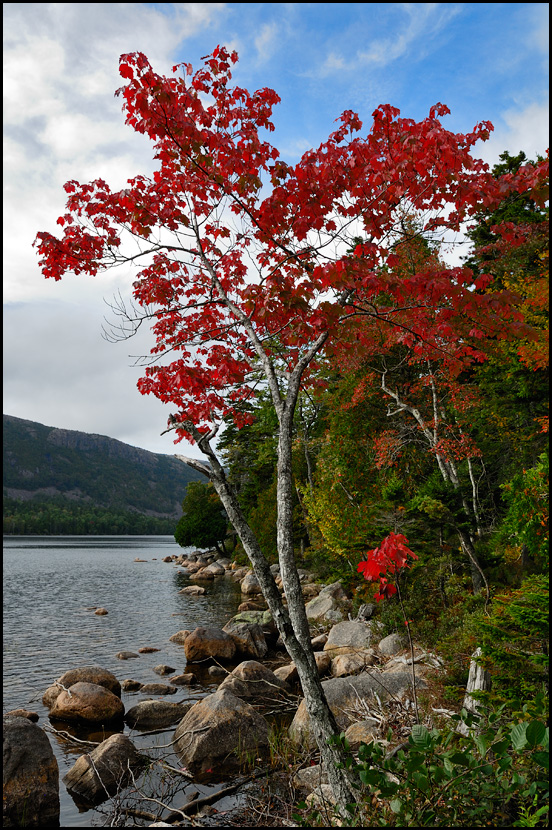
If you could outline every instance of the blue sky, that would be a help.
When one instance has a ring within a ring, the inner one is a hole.
[[[543,153],[548,145],[548,4],[516,3],[353,4],[333,3],[33,4],[4,3],[4,393],[4,412],[50,425],[104,434],[158,452],[175,452],[170,435],[160,436],[167,419],[167,409],[154,399],[141,397],[134,386],[139,375],[129,355],[147,351],[146,340],[110,346],[100,338],[106,302],[119,289],[128,296],[129,274],[111,274],[95,279],[70,277],[57,284],[42,279],[32,242],[38,230],[56,230],[55,221],[64,208],[62,184],[69,179],[87,180],[100,176],[116,187],[138,172],[149,173],[153,168],[149,143],[125,126],[114,91],[122,83],[117,72],[119,54],[142,50],[158,72],[169,73],[174,62],[190,61],[194,66],[219,43],[238,51],[240,60],[234,71],[234,82],[249,88],[273,87],[283,100],[274,113],[276,131],[270,137],[286,161],[295,162],[305,150],[324,141],[343,109],[357,111],[368,130],[372,111],[381,103],[390,103],[408,117],[421,120],[438,100],[452,110],[444,123],[452,131],[467,132],[480,120],[490,120],[496,128],[489,142],[478,147],[479,155],[492,165],[502,151]]]

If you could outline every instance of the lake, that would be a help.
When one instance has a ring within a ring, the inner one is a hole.
[[[171,536],[87,536],[35,537],[4,537],[4,686],[3,711],[24,707],[38,712],[40,727],[49,725],[48,711],[41,703],[42,694],[63,672],[79,666],[98,665],[113,672],[120,681],[130,678],[146,682],[167,682],[152,671],[161,662],[175,667],[175,674],[184,673],[186,663],[183,646],[169,642],[170,636],[181,629],[193,629],[202,625],[223,626],[236,612],[241,599],[240,585],[225,577],[205,584],[206,594],[198,597],[177,593],[190,580],[176,565],[162,562],[163,557],[193,550],[180,548]],[[61,827],[104,826],[107,812],[106,806],[83,812],[67,792],[61,779],[83,751],[47,731],[58,761],[60,772]],[[191,696],[200,697],[215,690],[216,684],[205,684],[206,676],[202,687],[178,687],[177,694],[162,698],[171,702],[182,702]],[[132,738],[138,748],[170,741],[172,733],[166,732],[160,736],[141,737],[134,732]],[[121,662],[115,655],[121,651],[135,651],[144,646],[159,648],[157,652]],[[126,710],[144,698],[137,693],[121,693]],[[193,782],[191,788],[207,794],[215,784]],[[108,609],[108,616],[95,616],[94,606]],[[186,800],[184,790],[175,801],[180,804]],[[82,738],[84,731],[67,730]],[[179,765],[174,755],[171,763]],[[148,561],[135,562],[137,557]],[[141,809],[153,809],[146,804]]]

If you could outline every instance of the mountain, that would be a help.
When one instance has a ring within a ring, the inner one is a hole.
[[[7,415],[3,415],[4,433],[3,446],[4,468],[3,478],[4,494],[11,501],[52,501],[58,504],[77,504],[117,511],[133,512],[144,516],[177,519],[182,514],[181,505],[189,482],[203,478],[200,474],[171,456],[153,453],[105,436],[52,427]]]

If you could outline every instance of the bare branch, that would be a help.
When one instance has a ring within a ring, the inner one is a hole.
[[[212,474],[211,468],[206,464],[200,460],[178,454],[175,454],[174,457],[191,467],[197,471],[210,478]]]

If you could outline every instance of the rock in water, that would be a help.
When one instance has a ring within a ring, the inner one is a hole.
[[[125,717],[125,721],[129,726],[147,729],[154,729],[169,726],[181,720],[193,704],[191,702],[179,704],[156,700],[147,700],[140,702],[127,711]]]
[[[132,780],[131,771],[137,771],[142,763],[142,759],[130,739],[122,734],[115,734],[100,744],[90,753],[79,757],[77,761],[64,777],[63,781],[70,792],[77,794],[92,805],[100,803],[124,788]]]
[[[59,797],[59,774],[58,765],[48,738],[41,728],[26,718],[7,715],[3,719],[3,827],[59,827],[60,806]]]
[[[107,689],[119,698],[121,697],[121,686],[114,674],[109,671],[97,666],[87,666],[69,670],[59,677],[55,684],[49,687],[44,694],[42,700],[43,704],[49,709],[51,709],[60,693],[65,689],[69,688],[74,684],[78,682],[83,682],[92,683]]]
[[[237,759],[236,753],[252,750],[257,751],[259,747],[268,745],[269,728],[266,720],[249,704],[228,691],[220,690],[193,705],[175,730],[175,748],[182,761],[193,771],[202,771],[212,766],[217,760],[228,760],[229,755]]]
[[[92,683],[77,682],[66,691],[62,691],[57,698],[50,712],[50,717],[70,721],[81,721],[103,723],[122,718],[124,714],[124,705],[118,697],[105,688]]]
[[[230,659],[234,656],[236,649],[234,641],[230,635],[218,628],[214,627],[198,627],[186,637],[184,644],[185,655],[188,662],[192,662],[201,661],[211,657],[219,659]]]

